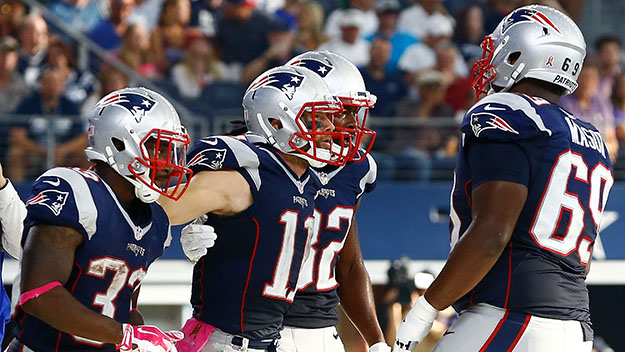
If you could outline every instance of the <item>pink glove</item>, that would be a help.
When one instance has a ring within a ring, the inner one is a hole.
[[[132,351],[139,352],[178,352],[174,344],[174,343],[184,338],[184,334],[180,331],[175,331],[163,332],[158,327],[149,325],[143,325],[135,326],[128,324],[122,324],[123,333],[122,342],[115,347],[122,352],[128,352]]]
[[[194,318],[189,318],[181,330],[184,334],[184,339],[183,339],[175,344],[179,352],[198,352],[205,346],[209,339],[212,332],[216,330],[217,328],[209,324],[199,321]]]

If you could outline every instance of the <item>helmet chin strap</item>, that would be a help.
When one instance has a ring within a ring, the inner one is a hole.
[[[123,175],[121,175],[133,185],[135,190],[135,196],[141,201],[148,204],[157,201],[160,195],[157,191],[151,188],[147,185],[140,181],[135,179],[134,177],[130,177]]]
[[[316,160],[309,156],[304,154],[293,152],[289,153],[286,154],[288,154],[296,156],[307,161],[311,167],[316,168],[321,168],[327,165],[327,163],[322,161]],[[327,154],[328,159],[330,157],[330,153],[325,150],[321,150],[317,152],[323,154],[327,153]]]

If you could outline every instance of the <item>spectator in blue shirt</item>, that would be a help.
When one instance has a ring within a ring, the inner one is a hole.
[[[16,124],[10,129],[10,143],[8,155],[8,170],[10,178],[17,182],[41,173],[45,167],[46,148],[48,132],[51,128],[56,142],[55,159],[56,165],[73,166],[83,166],[84,158],[83,151],[87,142],[84,123],[71,117],[80,115],[78,106],[63,96],[64,86],[63,74],[57,68],[46,68],[41,75],[41,89],[26,97],[18,106],[15,113],[26,115],[24,121]],[[51,120],[44,115],[54,116],[63,115],[68,117]]]
[[[379,0],[376,4],[375,8],[379,22],[379,27],[377,32],[366,37],[366,38],[370,43],[375,38],[379,36],[384,36],[389,38],[392,48],[389,60],[386,65],[386,71],[396,71],[398,61],[407,48],[411,45],[419,43],[419,40],[415,38],[412,34],[405,32],[397,32],[397,22],[400,9],[400,3],[396,0]]]
[[[108,19],[103,19],[93,28],[89,34],[89,38],[104,49],[108,51],[116,50],[120,47],[122,38],[128,26],[127,20],[131,13],[134,7],[134,0],[111,0],[110,5],[110,15]]]

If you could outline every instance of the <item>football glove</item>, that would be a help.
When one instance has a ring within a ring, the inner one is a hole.
[[[174,343],[184,338],[184,334],[180,331],[173,331],[163,332],[158,327],[149,325],[141,325],[135,326],[128,324],[122,324],[123,335],[121,343],[116,345],[117,349],[122,352],[178,352],[174,344]]]
[[[182,229],[180,240],[184,254],[193,265],[203,256],[207,253],[207,249],[214,246],[217,235],[212,226],[202,224],[205,220],[201,217]]]
[[[432,306],[425,298],[425,296],[420,296],[397,330],[395,344],[394,342],[393,352],[412,351],[416,346],[420,342],[427,336],[439,311]]]
[[[369,347],[369,352],[391,352],[391,347],[389,346],[384,342],[379,342]]]

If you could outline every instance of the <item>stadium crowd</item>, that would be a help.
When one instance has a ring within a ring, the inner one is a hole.
[[[84,166],[85,120],[97,100],[112,91],[136,82],[109,63],[85,52],[76,37],[54,25],[60,20],[89,39],[201,118],[212,119],[221,114],[240,111],[241,96],[252,79],[268,68],[282,64],[301,52],[317,49],[327,49],[345,56],[359,67],[369,90],[379,98],[369,120],[379,133],[373,151],[379,161],[381,179],[422,180],[451,177],[458,143],[457,122],[474,101],[470,75],[473,62],[482,56],[481,41],[507,13],[521,5],[538,2],[564,10],[574,18],[579,18],[584,1],[470,0],[354,0],[344,1],[322,0],[57,0],[40,3],[46,11],[18,0],[2,0],[0,8],[0,113],[29,116],[11,120],[0,148],[9,176],[17,182],[35,177],[44,169],[46,159],[62,166]],[[621,73],[621,44],[616,36],[604,35],[591,48],[579,81],[580,88],[572,95],[563,99],[562,105],[577,116],[598,126],[606,139],[613,160],[618,160],[619,143],[625,142],[625,74]],[[47,155],[48,135],[52,128],[57,139],[53,156]],[[55,119],[51,127],[45,115],[79,116],[83,118]]]

